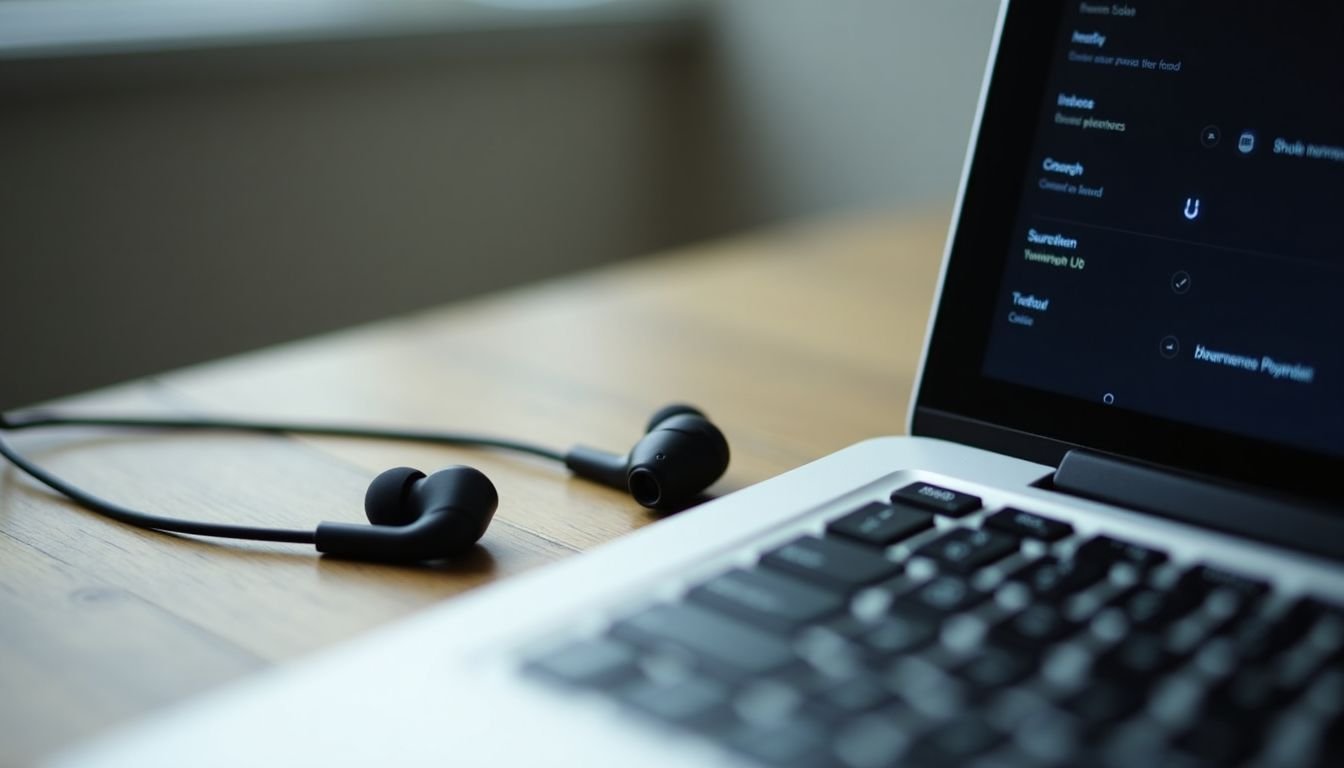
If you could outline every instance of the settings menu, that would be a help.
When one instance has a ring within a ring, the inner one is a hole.
[[[1185,422],[1335,454],[1344,452],[1344,168],[1344,4],[1288,0],[1254,3],[1196,2],[1073,3],[1060,31],[1044,104],[1024,106],[1024,118],[1040,120],[998,301],[983,371],[994,378]]]

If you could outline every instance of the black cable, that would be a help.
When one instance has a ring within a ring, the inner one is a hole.
[[[315,531],[262,528],[190,521],[147,514],[114,503],[87,492],[43,469],[16,452],[4,439],[0,437],[0,454],[25,473],[90,510],[115,520],[134,526],[162,531],[216,537],[298,543],[315,543]]]
[[[477,434],[377,428],[346,425],[263,422],[244,420],[201,418],[69,416],[37,413],[23,415],[0,415],[0,430],[16,431],[35,428],[76,426],[189,431],[227,431],[266,434],[295,434],[445,445],[484,447],[526,453],[562,463],[566,460],[563,453],[538,445]]]
[[[225,431],[267,434],[295,434],[493,448],[521,452],[564,463],[564,453],[532,444],[474,434],[373,428],[344,425],[292,424],[221,419],[192,418],[70,416],[35,413],[16,416],[0,414],[0,431],[18,431],[47,427],[106,427],[187,431]],[[315,531],[262,528],[190,521],[148,514],[119,505],[87,492],[47,471],[16,452],[4,439],[0,437],[0,455],[31,477],[94,512],[130,525],[162,531],[215,537],[298,543],[315,543]]]

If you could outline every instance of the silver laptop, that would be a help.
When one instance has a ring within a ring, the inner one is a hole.
[[[347,645],[212,694],[59,757],[67,765],[398,765],[729,766],[1344,765],[1344,485],[1344,225],[1344,4],[1300,1],[1003,2],[908,428],[912,436],[873,439],[551,567],[476,592]]]

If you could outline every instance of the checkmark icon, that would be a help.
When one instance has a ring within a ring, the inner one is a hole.
[[[1192,284],[1192,279],[1188,272],[1182,270],[1174,273],[1171,278],[1170,286],[1173,292],[1179,295],[1184,294],[1189,291]]]
[[[1179,354],[1180,348],[1179,340],[1173,336],[1166,336],[1161,341],[1159,347],[1161,356],[1167,359],[1173,359]]]

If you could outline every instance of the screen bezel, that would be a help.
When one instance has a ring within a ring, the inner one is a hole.
[[[1095,402],[1033,389],[986,377],[981,371],[1014,226],[1060,26],[1068,0],[1035,0],[1008,4],[983,103],[948,252],[911,421],[912,433],[950,438],[1037,461],[1058,457],[1068,447],[1081,447],[1243,484],[1248,483],[1289,495],[1344,503],[1344,485],[1333,480],[1344,468],[1344,459],[1286,445],[1181,423]],[[948,417],[964,426],[947,429]]]

